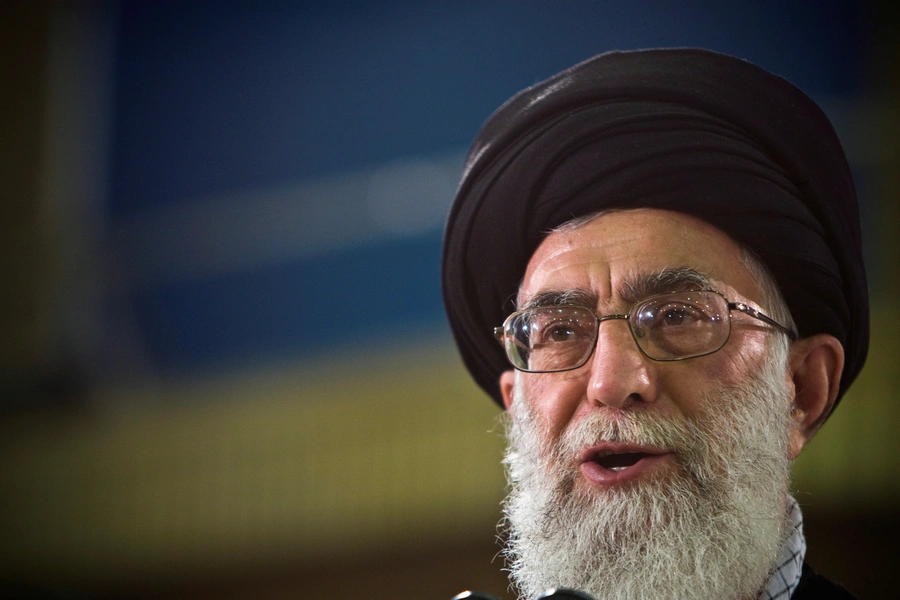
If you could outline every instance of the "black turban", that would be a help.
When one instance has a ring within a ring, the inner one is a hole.
[[[756,254],[774,275],[803,337],[822,332],[835,336],[845,348],[845,362],[838,399],[861,370],[869,344],[868,300],[856,196],[847,161],[831,123],[816,104],[792,84],[746,61],[697,48],[602,53],[517,94],[489,117],[472,145],[445,232],[442,277],[443,294],[452,330],[467,369],[482,388],[502,406],[498,377],[511,368],[492,332],[513,309],[517,290],[532,254],[550,229],[574,218],[606,209],[646,207],[678,211],[704,219]]]

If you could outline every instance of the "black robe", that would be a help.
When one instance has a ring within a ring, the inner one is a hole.
[[[815,572],[808,564],[804,562],[800,581],[797,588],[791,598],[791,600],[855,600],[855,597],[842,587]]]

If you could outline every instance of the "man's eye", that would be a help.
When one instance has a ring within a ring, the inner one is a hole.
[[[658,327],[675,327],[693,324],[703,320],[703,313],[694,307],[683,305],[678,306],[662,307],[657,314],[654,325]]]
[[[590,332],[576,319],[567,319],[548,323],[539,328],[537,336],[534,340],[535,345],[550,344],[573,343],[590,336]]]
[[[546,341],[559,342],[564,342],[569,341],[576,336],[575,330],[568,326],[560,325],[549,328],[545,336]]]
[[[659,320],[660,324],[666,326],[674,326],[681,325],[687,320],[687,315],[683,309],[673,309],[663,312]]]

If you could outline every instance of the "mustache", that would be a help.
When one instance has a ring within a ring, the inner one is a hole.
[[[553,459],[559,464],[577,464],[580,454],[585,448],[604,443],[624,443],[670,450],[683,459],[698,455],[706,447],[704,430],[701,419],[680,416],[662,415],[654,411],[629,411],[613,414],[605,412],[596,412],[565,429],[552,451]]]

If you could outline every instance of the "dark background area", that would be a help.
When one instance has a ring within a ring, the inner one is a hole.
[[[97,597],[222,598],[449,598],[468,586],[509,598],[494,535],[503,485],[492,404],[470,383],[455,358],[441,306],[438,273],[442,226],[468,145],[487,116],[514,93],[600,51],[645,47],[699,46],[741,56],[790,79],[823,106],[842,138],[857,181],[873,304],[873,341],[868,366],[831,421],[798,461],[796,484],[804,510],[811,563],[864,598],[887,598],[900,526],[900,451],[896,439],[898,330],[893,305],[898,292],[899,80],[896,10],[888,3],[828,2],[342,2],[137,1],[69,3],[44,0],[0,7],[0,88],[3,194],[0,241],[5,252],[0,322],[0,580]]]

